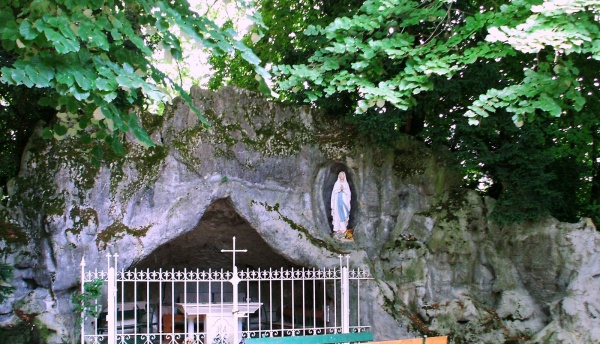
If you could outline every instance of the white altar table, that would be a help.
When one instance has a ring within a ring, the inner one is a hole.
[[[188,336],[194,334],[194,323],[196,318],[200,315],[205,315],[205,320],[204,325],[207,338],[205,339],[205,343],[216,343],[214,342],[234,344],[232,340],[234,331],[241,332],[241,318],[258,310],[262,304],[257,302],[239,302],[237,305],[237,312],[234,314],[234,307],[233,303],[176,303],[177,308],[184,313],[187,320],[187,330]],[[216,342],[215,338],[220,338]]]

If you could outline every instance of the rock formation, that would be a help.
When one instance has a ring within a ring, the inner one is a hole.
[[[552,220],[500,228],[485,219],[495,201],[456,187],[454,177],[445,170],[442,156],[407,138],[393,153],[356,145],[338,125],[313,115],[310,109],[274,104],[246,91],[229,88],[213,93],[194,88],[191,93],[196,105],[214,125],[208,129],[197,127],[198,119],[183,102],[175,102],[162,117],[141,116],[158,146],[146,149],[130,143],[125,158],[111,157],[110,149],[105,150],[106,164],[93,166],[81,147],[68,142],[46,142],[34,136],[23,158],[20,176],[10,183],[10,204],[2,210],[11,220],[3,224],[17,226],[28,233],[28,244],[10,252],[6,260],[15,266],[14,295],[0,307],[0,341],[23,339],[52,343],[70,342],[78,337],[70,297],[77,288],[82,256],[90,268],[103,268],[106,252],[119,253],[120,266],[150,266],[152,261],[162,261],[165,268],[187,266],[228,267],[232,262],[208,254],[229,243],[233,233],[252,249],[242,263],[248,266],[261,266],[276,261],[281,265],[325,267],[337,264],[339,252],[349,252],[352,265],[367,267],[375,278],[368,291],[366,317],[378,339],[408,338],[422,333],[450,335],[453,343],[600,343],[600,235],[584,220],[573,225]],[[329,193],[339,171],[345,171],[352,189],[352,212],[349,225],[354,229],[354,242],[343,242],[331,237]],[[179,249],[178,258],[166,259]]]

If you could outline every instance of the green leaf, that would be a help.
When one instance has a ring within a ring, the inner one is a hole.
[[[119,42],[123,40],[123,37],[120,31],[117,30],[119,29],[114,28],[110,31],[111,33],[111,35],[114,41]]]
[[[24,19],[19,28],[19,32],[24,38],[28,40],[32,40],[36,38],[39,34],[39,33],[33,26],[31,22],[27,19]]]
[[[337,60],[326,60],[323,67],[326,71],[329,70],[334,70],[339,68],[340,66]]]
[[[34,83],[36,87],[41,87],[41,88],[50,86],[49,85],[48,80],[41,76],[38,72],[33,66],[29,65],[25,65],[24,70],[28,78]]]
[[[76,34],[73,31],[70,27],[71,22],[66,18],[62,16],[58,16],[47,19],[47,23],[52,26],[58,29],[59,32],[66,38],[64,39],[72,40],[76,40],[77,38]]]
[[[115,153],[119,156],[125,156],[125,152],[122,145],[121,141],[118,137],[112,136],[106,136],[105,140],[111,147]]]
[[[125,88],[134,88],[134,84],[133,80],[130,75],[124,74],[119,74],[115,79],[119,86]]]
[[[83,129],[87,128],[91,121],[90,117],[86,116],[82,116],[80,117],[79,118],[79,126],[82,130]]]
[[[307,35],[316,35],[320,33],[321,29],[321,27],[319,26],[310,25],[305,29],[304,34]]]
[[[130,128],[135,136],[139,141],[142,144],[147,147],[151,147],[155,145],[151,138],[150,137],[145,130],[140,127],[138,123],[138,118],[134,114],[130,114],[129,117],[128,123]]]
[[[90,135],[86,134],[81,134],[80,137],[81,142],[85,145],[90,145],[93,141]]]
[[[67,86],[71,86],[75,83],[75,78],[71,70],[61,68],[57,70],[56,75],[56,80],[60,83],[64,84]]]
[[[94,46],[96,46],[101,49],[105,51],[109,51],[110,49],[110,45],[107,38],[106,34],[98,30],[93,30],[90,35],[89,38],[89,42]]]
[[[573,98],[573,108],[578,112],[582,110],[584,105],[586,104],[586,100],[584,97],[580,96]]]
[[[42,130],[42,138],[48,140],[52,139],[54,136],[54,134],[50,128],[46,127],[45,126]]]
[[[271,90],[262,77],[259,77],[259,84],[258,91],[262,94],[269,97],[271,96]]]
[[[178,60],[182,60],[183,58],[183,54],[181,49],[179,48],[171,48],[170,51],[170,53],[174,59]]]
[[[548,112],[553,116],[555,117],[559,117],[562,113],[562,109],[560,105],[553,99],[546,94],[541,94],[543,95],[540,95],[539,99],[536,103],[537,106],[542,110]]]
[[[98,146],[94,146],[91,151],[92,156],[96,157],[97,159],[101,159],[103,157],[103,153],[102,149]]]
[[[48,40],[51,41],[56,50],[60,54],[66,54],[70,52],[75,52],[79,51],[79,45],[77,41],[68,39],[64,37],[64,36],[53,29],[48,27],[43,30],[45,35]]]
[[[77,84],[82,90],[87,91],[92,89],[92,85],[93,85],[92,81],[87,74],[85,70],[81,69],[76,69],[71,71],[75,80]]]
[[[69,92],[78,100],[81,101],[88,99],[90,97],[91,93],[88,91],[83,90],[78,87],[80,86],[74,85],[73,86],[69,88]]]
[[[241,55],[245,60],[251,64],[256,65],[260,64],[260,60],[252,51],[248,50],[247,51],[243,51]]]
[[[95,84],[98,89],[104,91],[112,91],[116,90],[117,86],[117,84],[112,80],[107,79],[103,78],[98,78],[95,80]]]
[[[68,128],[65,126],[61,124],[55,124],[53,127],[54,134],[59,135],[57,136],[62,136],[66,135]]]
[[[108,135],[106,131],[102,129],[100,129],[100,130],[95,133],[94,133],[93,137],[94,137],[98,140],[105,140],[105,139]]]
[[[35,65],[36,70],[39,75],[40,80],[50,86],[50,83],[54,80],[55,76],[55,71],[53,67],[44,63],[44,61],[36,59],[34,59],[33,62]],[[44,86],[42,87],[46,87],[48,86]]]
[[[111,119],[113,120],[115,127],[119,130],[123,132],[128,132],[129,128],[126,122],[126,121],[123,120],[121,112],[112,104],[108,104],[107,108],[108,108],[112,115]],[[127,118],[124,119],[127,120]]]
[[[8,72],[7,74],[12,78],[13,83],[18,85],[21,84],[31,88],[32,87],[34,86],[34,82],[29,78],[25,70],[23,64],[23,69],[8,69],[8,67],[6,72],[3,67],[3,73]]]
[[[359,61],[351,64],[352,68],[359,71],[364,69],[365,68],[369,66],[369,63],[365,61]]]
[[[64,97],[66,98],[66,102],[65,103],[67,111],[71,113],[77,113],[80,108],[80,104],[75,98],[71,97]]]

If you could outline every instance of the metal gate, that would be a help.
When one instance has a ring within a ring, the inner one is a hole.
[[[81,265],[81,292],[85,294],[85,286],[95,282],[102,287],[102,297],[91,305],[87,305],[82,312],[81,343],[106,343],[113,344],[136,343],[237,344],[249,337],[305,335],[332,333],[344,333],[367,330],[369,326],[361,322],[361,284],[372,277],[363,269],[349,269],[347,257],[340,256],[340,267],[319,269],[313,268],[291,269],[246,270],[238,271],[235,262],[235,253],[246,250],[236,250],[233,237],[233,250],[221,250],[234,254],[232,271],[220,270],[125,270],[118,270],[117,261],[118,255],[107,254],[107,271],[86,271],[83,258]]]

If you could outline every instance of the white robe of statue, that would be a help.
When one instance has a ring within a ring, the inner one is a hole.
[[[351,191],[344,172],[340,172],[338,175],[338,179],[334,185],[331,196],[331,208],[333,220],[333,229],[334,233],[344,233],[347,229],[350,213],[350,209]]]

